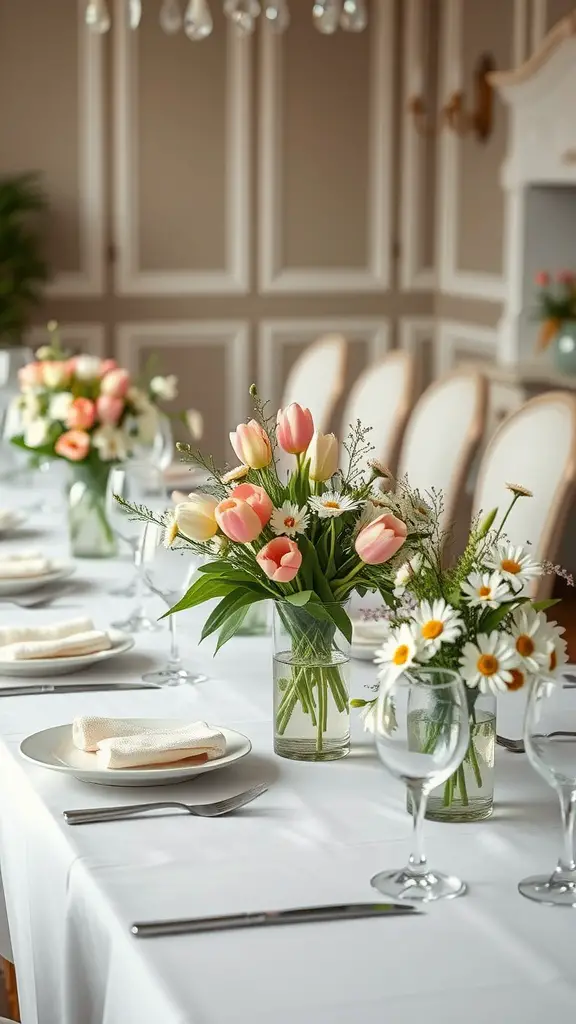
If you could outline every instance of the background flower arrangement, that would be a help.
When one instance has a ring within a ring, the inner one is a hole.
[[[565,321],[576,320],[576,276],[572,271],[565,270],[557,273],[555,281],[547,271],[539,271],[535,277],[535,284],[538,290],[537,295],[538,307],[536,316],[542,323],[538,341],[538,348],[542,350],[546,349],[555,337]]]

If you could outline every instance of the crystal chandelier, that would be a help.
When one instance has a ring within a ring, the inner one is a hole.
[[[166,34],[175,34],[183,31],[191,41],[200,41],[210,36],[214,27],[210,4],[215,4],[221,0],[160,0],[159,25]],[[279,34],[284,32],[290,24],[289,0],[223,0],[222,5],[225,16],[234,24],[238,33],[244,36],[253,34],[260,16],[271,31]],[[312,22],[320,33],[328,35],[335,33],[339,27],[347,32],[361,32],[366,28],[368,21],[366,0],[317,0],[311,4]],[[85,15],[86,24],[93,33],[104,34],[110,30],[112,21],[107,0],[87,0]],[[137,30],[142,17],[142,0],[125,0],[126,18],[131,29]]]

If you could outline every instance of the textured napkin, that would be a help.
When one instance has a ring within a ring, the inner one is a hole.
[[[0,627],[0,648],[5,645],[26,642],[37,641],[58,640],[81,633],[92,632],[95,628],[91,618],[80,617],[44,626],[17,627],[17,626]]]
[[[20,518],[16,513],[9,509],[0,509],[0,531],[3,530],[10,529],[19,523]]]
[[[385,620],[353,620],[353,628],[352,643],[357,644],[377,644],[383,642],[388,636],[390,629],[389,623]]]
[[[33,552],[18,555],[6,556],[0,558],[0,579],[14,579],[35,577],[43,575],[49,572],[53,569],[53,563],[39,553]]]
[[[128,719],[121,720],[91,717],[79,717],[73,721],[72,734],[74,745],[84,750],[96,750],[98,767],[117,769],[175,762],[191,758],[202,758],[211,760],[224,756],[227,744],[223,735],[202,721],[186,724],[170,729],[143,727],[141,723]]]
[[[0,661],[18,661],[59,658],[87,655],[110,649],[112,645],[109,636],[103,631],[91,630],[59,639],[49,640],[26,641],[9,644],[0,647]]]

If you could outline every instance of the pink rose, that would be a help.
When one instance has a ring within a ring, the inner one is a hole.
[[[574,273],[569,270],[563,270],[557,273],[557,281],[562,284],[570,286],[574,283]]]
[[[261,568],[268,578],[278,583],[288,583],[296,577],[302,562],[302,555],[296,542],[284,536],[280,536],[267,543],[257,554],[256,559]]]
[[[250,543],[258,537],[262,530],[262,524],[257,513],[247,502],[233,496],[224,500],[217,505],[214,513],[215,519],[223,533],[231,540],[243,544]]]
[[[96,410],[97,416],[101,423],[106,424],[116,425],[122,416],[125,406],[124,399],[105,394],[99,396],[96,400]]]
[[[389,560],[400,548],[404,544],[407,534],[407,525],[390,513],[385,513],[374,520],[360,531],[355,542],[355,549],[362,562],[371,565],[379,565]]]
[[[277,439],[281,448],[289,454],[300,454],[306,450],[312,438],[314,431],[314,425],[312,415],[309,409],[303,408],[295,402],[277,412]]]
[[[262,526],[264,526],[269,522],[273,509],[273,503],[263,487],[249,483],[244,483],[235,487],[232,493],[232,497],[240,499],[247,502],[254,510],[258,516]]]
[[[66,417],[66,426],[71,429],[88,430],[94,425],[96,411],[94,404],[89,398],[77,397],[71,404]]]
[[[82,461],[87,455],[90,448],[90,437],[84,430],[69,430],[61,435],[56,442],[55,446],[55,450],[58,455],[70,461]]]
[[[130,385],[130,377],[127,371],[122,369],[113,369],[102,378],[100,386],[101,394],[119,398],[124,398]]]
[[[535,276],[535,285],[540,288],[546,288],[550,283],[550,274],[545,271],[538,271]]]

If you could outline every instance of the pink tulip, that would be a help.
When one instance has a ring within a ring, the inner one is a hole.
[[[314,425],[312,415],[308,408],[303,408],[295,402],[277,412],[277,437],[280,447],[286,452],[292,454],[300,454],[306,450],[312,438],[314,431]]]
[[[90,448],[90,437],[84,430],[69,430],[61,435],[55,443],[55,452],[60,456],[71,461],[82,461],[87,455]]]
[[[562,284],[567,285],[573,284],[574,280],[574,273],[569,270],[563,270],[557,273],[557,281]]]
[[[400,548],[404,544],[407,534],[407,525],[390,513],[385,513],[374,520],[360,531],[355,542],[355,549],[362,562],[371,565],[379,565],[389,560]]]
[[[111,396],[117,398],[123,398],[128,390],[130,383],[130,377],[127,371],[123,369],[113,369],[102,378],[100,386],[101,394]]]
[[[37,386],[42,383],[43,377],[42,363],[38,362],[28,363],[18,371],[18,377],[20,385],[23,390]]]
[[[118,365],[115,359],[108,359],[102,360],[100,367],[100,377],[104,377],[105,375],[118,368]]]
[[[106,424],[116,425],[120,419],[125,408],[125,404],[122,398],[104,394],[99,396],[96,400],[96,413],[101,423]]]
[[[239,424],[235,432],[230,432],[230,441],[236,455],[242,463],[253,469],[260,469],[269,465],[272,459],[272,451],[269,437],[262,427],[253,419],[246,424]]]
[[[542,288],[546,288],[550,283],[550,274],[545,271],[538,271],[535,276],[535,283],[537,287]]]
[[[220,502],[216,507],[214,514],[217,523],[222,531],[230,540],[244,544],[250,543],[258,537],[262,530],[262,524],[256,511],[245,501],[232,497]]]
[[[77,397],[71,404],[66,417],[66,426],[71,429],[88,430],[93,426],[95,419],[96,412],[94,403],[89,398]]]
[[[296,577],[302,562],[302,555],[296,542],[284,536],[279,536],[268,543],[258,552],[256,559],[261,568],[268,578],[278,583],[288,583]]]
[[[264,526],[269,522],[273,509],[273,503],[264,488],[250,483],[243,483],[233,489],[232,496],[247,502],[254,510],[258,516],[262,526]]]

